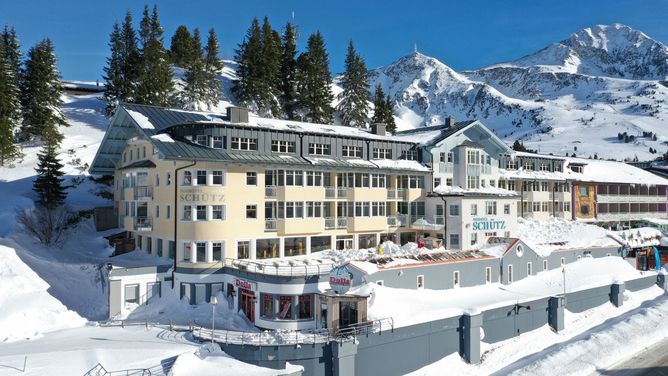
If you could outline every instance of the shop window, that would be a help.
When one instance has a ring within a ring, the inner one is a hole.
[[[424,287],[424,276],[422,275],[418,275],[417,278],[417,289],[423,289]]]
[[[211,296],[213,297],[217,297],[223,290],[223,284],[221,283],[215,283],[211,285]]]
[[[272,238],[270,239],[258,239],[256,242],[256,259],[274,258],[279,257],[279,238]]]
[[[332,247],[331,236],[313,236],[315,237],[311,237],[311,253],[316,252],[328,250],[332,249]]]
[[[262,307],[261,310],[261,316],[267,318],[273,318],[274,316],[274,296],[271,294],[261,294]]]
[[[313,319],[313,295],[308,294],[306,295],[301,295],[298,297],[299,301],[298,315],[298,319],[303,320]]]
[[[250,256],[250,241],[238,241],[237,246],[237,258],[240,259],[248,259]]]
[[[129,284],[131,285],[126,285],[124,289],[124,300],[126,304],[139,304],[139,284]]]
[[[359,249],[363,249],[374,248],[376,247],[376,235],[374,234],[362,234],[358,236]]]
[[[278,318],[280,319],[289,320],[293,318],[293,296],[279,296],[279,307]]]
[[[293,238],[284,238],[284,256],[297,256],[306,254],[306,237],[295,237]]]

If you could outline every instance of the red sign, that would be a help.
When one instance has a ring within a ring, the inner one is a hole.
[[[350,286],[351,284],[351,280],[345,277],[340,277],[330,276],[330,281],[329,279],[330,284],[341,285],[346,286]]]
[[[235,279],[235,286],[239,288],[250,290],[254,290],[254,283],[247,281],[239,279]]]

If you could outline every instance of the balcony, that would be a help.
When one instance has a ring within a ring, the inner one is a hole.
[[[335,229],[336,227],[336,219],[331,217],[327,217],[326,219],[325,217],[325,228],[326,230]]]
[[[399,226],[399,222],[397,217],[394,217],[390,216],[392,217],[387,217],[387,225],[390,227],[397,227]]]
[[[342,218],[337,218],[336,223],[336,227],[339,229],[347,229],[348,225],[348,218],[344,217],[340,217]]]
[[[444,173],[451,173],[455,170],[454,169],[453,163],[449,162],[440,162],[439,165],[439,172]]]
[[[134,196],[136,200],[140,200],[145,199],[149,200],[152,199],[152,187],[148,186],[138,186],[134,187]]]
[[[666,197],[658,195],[620,195],[598,194],[597,197],[597,202],[604,203],[616,203],[614,202],[625,203],[629,202],[638,203],[659,203],[666,202]]]
[[[334,187],[325,187],[325,198],[328,199],[332,199],[336,198],[336,188]]]
[[[467,165],[466,167],[467,175],[470,176],[479,176],[483,174],[491,174],[491,165]]]
[[[277,194],[277,187],[275,186],[265,186],[265,198],[276,198]]]
[[[265,232],[276,232],[277,230],[277,220],[273,218],[269,219],[265,219]]]
[[[397,199],[405,200],[406,196],[406,190],[403,188],[398,188],[396,191],[396,195]]]
[[[151,217],[134,217],[134,229],[138,231],[152,231],[152,222]]]
[[[347,187],[338,187],[337,190],[337,197],[340,198],[346,198],[347,196]]]
[[[387,199],[389,200],[393,200],[397,198],[397,194],[396,190],[388,188],[387,191]]]

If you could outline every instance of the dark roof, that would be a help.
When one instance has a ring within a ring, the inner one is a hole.
[[[150,134],[154,134],[175,125],[194,123],[204,121],[209,121],[212,119],[201,113],[184,111],[153,106],[124,103],[120,105],[127,110],[135,111],[147,117],[151,123],[155,128],[155,130],[143,128]]]
[[[148,160],[142,160],[144,161],[140,161],[132,163],[121,168],[119,169],[121,170],[135,168],[155,168],[156,166],[152,161]]]
[[[458,130],[476,121],[477,120],[467,120],[465,121],[457,122],[452,126],[445,124],[433,126],[422,127],[403,131],[399,131],[394,134],[398,135],[404,135],[417,134],[425,132],[428,132],[436,130],[445,130],[449,128]]]

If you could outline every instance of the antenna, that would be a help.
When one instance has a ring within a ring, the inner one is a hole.
[[[414,53],[418,53],[417,43],[415,41],[414,46]]]

